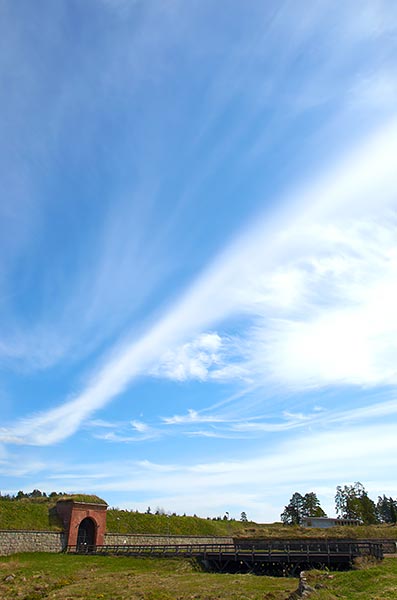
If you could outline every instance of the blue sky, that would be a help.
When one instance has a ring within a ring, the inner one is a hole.
[[[0,208],[0,488],[2,493],[33,489],[98,493],[114,506],[144,510],[148,507],[204,516],[241,515],[264,522],[276,520],[293,492],[315,491],[331,516],[336,485],[361,480],[374,498],[379,493],[396,496],[397,414],[397,7],[394,1],[299,2],[145,0],[0,1],[0,170],[2,185]]]

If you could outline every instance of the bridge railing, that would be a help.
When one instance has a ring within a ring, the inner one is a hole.
[[[266,548],[262,543],[258,549],[253,542],[252,546],[245,545],[241,547],[231,544],[173,544],[151,545],[134,545],[124,544],[95,546],[84,544],[67,547],[67,553],[86,554],[123,555],[135,556],[192,557],[210,558],[216,555],[222,557],[232,557],[236,560],[249,557],[253,560],[268,560],[280,558],[285,555],[288,559],[294,557],[302,557],[313,558],[320,556],[327,557],[348,556],[351,560],[357,556],[369,555],[379,559],[383,559],[383,548],[382,543],[365,541],[312,542],[275,540],[268,543]]]
[[[71,553],[86,554],[125,554],[148,555],[180,555],[182,554],[197,555],[205,553],[235,553],[235,546],[232,544],[172,544],[150,545],[145,544],[137,545],[122,544],[112,545],[96,545],[80,544],[79,546],[67,546],[67,552]]]

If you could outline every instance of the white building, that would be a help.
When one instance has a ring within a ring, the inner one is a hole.
[[[361,521],[357,519],[330,518],[330,517],[303,517],[301,524],[303,527],[324,528],[328,528],[336,526],[357,526],[361,524]]]

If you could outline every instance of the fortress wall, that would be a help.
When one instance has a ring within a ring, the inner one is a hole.
[[[0,530],[0,555],[7,555],[19,552],[60,552],[64,549],[66,541],[66,537],[63,532],[41,531],[9,530]]]
[[[104,545],[167,545],[198,544],[233,544],[233,537],[198,536],[166,535],[154,534],[132,534],[110,533],[105,533],[104,540]]]
[[[60,552],[66,548],[66,534],[63,532],[39,531],[15,530],[0,530],[0,555],[7,555],[19,552]],[[211,544],[232,544],[234,539],[230,537],[164,535],[154,534],[150,535],[138,534],[127,534],[105,533],[104,545],[152,545]]]

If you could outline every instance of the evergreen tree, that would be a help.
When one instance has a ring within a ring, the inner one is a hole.
[[[394,501],[390,496],[389,501],[390,509],[390,513],[391,523],[397,523],[397,501]]]
[[[326,516],[315,493],[311,491],[303,496],[296,491],[291,498],[289,504],[285,507],[281,517],[282,522],[286,524],[300,524],[303,517],[317,517]]]
[[[305,494],[303,501],[303,508],[302,517],[324,517],[327,515],[322,508],[316,494],[313,492]]]
[[[392,499],[394,498],[388,498],[384,495],[379,497],[376,506],[376,511],[377,517],[380,522],[387,523],[396,523],[397,519],[397,502]]]
[[[353,485],[337,486],[337,492],[335,498],[336,511],[339,517],[351,519],[357,519],[361,521],[365,524],[374,524],[378,522],[377,512],[377,508],[374,502],[369,497],[363,485],[359,482],[355,482]]]
[[[284,524],[289,524],[293,525],[296,524],[300,524],[302,516],[303,504],[303,497],[299,492],[295,492],[291,498],[289,504],[285,507],[283,512],[281,515],[281,519]]]

